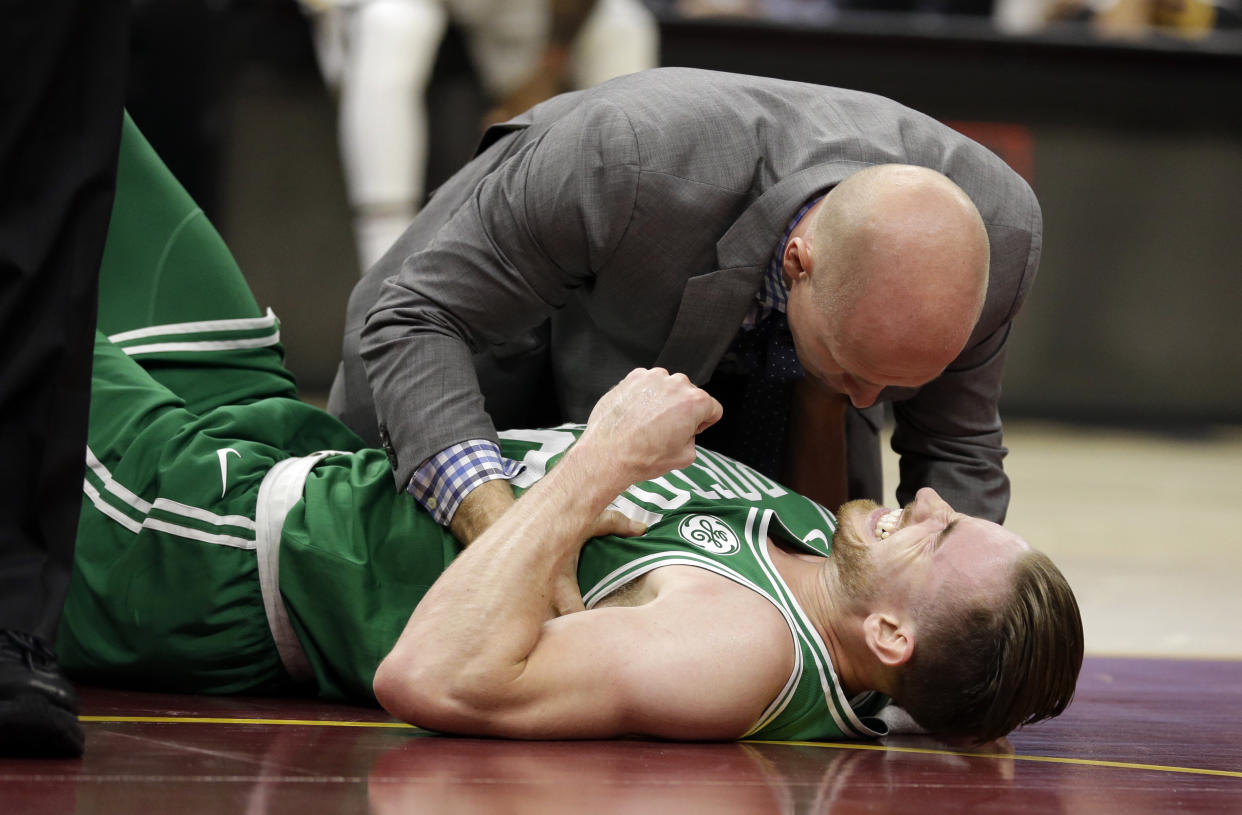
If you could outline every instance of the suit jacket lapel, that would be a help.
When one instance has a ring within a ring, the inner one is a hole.
[[[752,266],[743,268],[723,269],[690,278],[684,289],[682,300],[668,339],[656,361],[657,366],[684,373],[697,385],[706,382],[737,332],[759,286],[764,266]]]
[[[683,297],[668,339],[655,365],[686,373],[696,385],[706,382],[738,331],[784,230],[800,206],[817,194],[824,192],[852,173],[869,165],[856,162],[832,162],[808,168],[785,178],[767,190],[748,207],[716,244],[719,270],[690,278],[683,291]]]

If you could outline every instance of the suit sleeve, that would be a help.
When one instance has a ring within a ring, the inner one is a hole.
[[[910,400],[894,403],[895,429],[891,446],[900,457],[900,482],[896,493],[902,506],[913,500],[915,491],[924,486],[931,486],[956,510],[999,522],[1004,520],[1010,495],[1009,480],[1003,469],[1003,457],[1008,453],[1002,442],[1002,426],[997,405],[1010,325],[1006,324],[992,337],[974,349],[982,359],[960,367],[961,359],[934,381],[925,386]]]
[[[900,482],[896,494],[901,505],[910,502],[919,487],[931,486],[958,511],[1003,523],[1010,498],[1010,482],[1002,467],[1005,455],[999,405],[1005,360],[1013,322],[1034,280],[1042,248],[1042,222],[1038,206],[1028,189],[1025,198],[1029,222],[1021,229],[1005,229],[1002,241],[993,233],[992,277],[997,289],[988,293],[997,300],[986,305],[982,326],[996,325],[989,333],[971,343],[940,377],[923,387],[909,400],[894,403],[895,429],[891,446],[900,457]],[[1000,317],[989,317],[989,309],[995,309]]]
[[[633,131],[625,117],[610,104],[581,105],[490,173],[423,249],[405,260],[398,274],[387,281],[362,333],[361,353],[374,399],[381,436],[391,448],[397,486],[404,486],[422,460],[454,443],[471,438],[496,439],[495,427],[486,415],[472,360],[473,354],[528,334],[568,301],[576,287],[589,286],[614,253],[632,217],[637,185],[638,158]]]

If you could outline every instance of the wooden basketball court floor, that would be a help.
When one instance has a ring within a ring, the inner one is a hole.
[[[1083,609],[1089,651],[1074,703],[1061,718],[1016,732],[998,752],[974,754],[954,750],[925,737],[889,738],[878,743],[786,744],[679,744],[645,741],[520,743],[435,736],[395,723],[378,710],[291,699],[190,697],[82,687],[87,753],[81,761],[0,760],[0,815],[35,813],[296,813],[702,813],[713,815],[780,813],[1242,813],[1242,535],[1242,432],[1227,429],[1190,440],[1019,423],[1008,431],[1015,496],[1008,524],[1054,556],[1075,586]]]

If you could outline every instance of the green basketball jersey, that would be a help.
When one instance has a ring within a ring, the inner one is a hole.
[[[700,448],[692,466],[632,486],[614,501],[611,507],[648,526],[646,534],[636,538],[606,537],[591,540],[582,548],[577,576],[587,608],[645,573],[667,565],[695,566],[719,574],[763,595],[784,615],[796,645],[795,666],[789,680],[745,737],[784,740],[813,740],[880,736],[885,726],[864,718],[887,700],[877,694],[865,694],[851,704],[840,687],[825,644],[771,561],[765,542],[770,535],[802,553],[828,556],[836,523],[834,516],[816,503],[790,491],[751,468],[729,458]],[[569,425],[549,430],[502,432],[503,453],[526,463],[526,470],[513,480],[516,487],[525,488],[536,482],[580,434],[583,426]]]

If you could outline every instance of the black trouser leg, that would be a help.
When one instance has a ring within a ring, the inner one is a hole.
[[[112,204],[123,101],[128,0],[0,0],[0,347],[0,625],[53,640],[72,568],[73,547],[81,501],[98,273]]]

